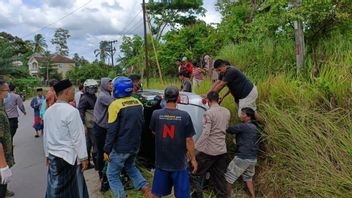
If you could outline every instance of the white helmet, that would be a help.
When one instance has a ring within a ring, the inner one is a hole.
[[[96,80],[92,79],[88,79],[84,82],[83,86],[84,84],[84,87],[94,86],[98,86],[98,82]]]
[[[188,60],[187,57],[183,57],[182,60],[183,61],[187,61]]]

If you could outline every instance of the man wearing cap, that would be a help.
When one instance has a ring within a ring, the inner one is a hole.
[[[57,198],[61,197],[70,198],[87,198],[89,197],[83,173],[88,167],[88,158],[83,124],[78,110],[68,103],[74,101],[74,88],[69,80],[61,80],[54,87],[57,97],[57,102],[47,110],[44,116],[45,131],[43,145],[48,164],[48,178],[46,197],[49,198]]]
[[[33,98],[30,105],[34,110],[34,122],[33,127],[35,130],[35,137],[38,138],[39,136],[39,131],[41,131],[42,133],[43,128],[43,124],[42,120],[40,116],[41,105],[46,102],[44,102],[45,98],[43,95],[43,90],[42,88],[38,88],[37,91],[37,96]]]
[[[179,96],[179,91],[176,87],[172,86],[165,89],[164,96],[167,103],[166,108],[154,111],[150,123],[150,128],[155,135],[155,151],[156,157],[155,170],[153,182],[152,192],[154,196],[159,197],[168,195],[171,193],[172,187],[174,187],[175,197],[178,198],[190,198],[189,177],[187,169],[187,160],[186,153],[188,152],[191,164],[193,168],[192,172],[195,173],[198,165],[195,156],[195,152],[193,138],[192,138],[195,132],[191,118],[187,112],[176,109],[176,102]]]

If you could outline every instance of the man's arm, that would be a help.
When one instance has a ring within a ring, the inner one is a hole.
[[[232,134],[236,134],[240,133],[241,129],[242,130],[244,126],[244,124],[240,123],[242,124],[238,124],[232,127],[230,127],[225,131],[228,133]]]
[[[33,98],[30,105],[33,109],[36,108],[37,103],[35,102],[36,100],[36,98]]]
[[[2,143],[0,141],[0,168],[3,168],[7,166],[7,164],[4,151]]]
[[[196,173],[198,168],[198,166],[195,155],[195,149],[194,142],[192,137],[188,137],[187,139],[186,137],[186,145],[187,149],[191,162],[191,163],[193,167],[192,173]]]
[[[87,160],[88,157],[86,145],[86,140],[84,131],[84,127],[78,111],[76,109],[75,111],[70,114],[72,115],[69,115],[68,123],[68,127],[70,135],[71,135],[75,151],[77,152],[78,157],[79,161],[82,161]]]
[[[89,104],[85,101],[87,100],[81,100],[85,97],[83,95],[80,99],[78,108],[80,115],[80,116],[82,120],[83,124],[85,124],[85,113],[87,108],[87,104]]]
[[[210,134],[211,126],[211,120],[210,116],[208,112],[206,112],[203,117],[203,128],[202,133],[198,140],[197,140],[195,145],[196,147],[197,148],[202,147],[206,141]]]
[[[118,116],[120,111],[120,108],[117,106],[115,104],[111,104],[108,109],[108,128],[105,143],[104,148],[104,152],[108,154],[110,154],[111,151],[117,134],[119,129],[119,120]]]
[[[108,154],[112,151],[113,144],[116,137],[117,133],[119,129],[119,122],[117,119],[115,122],[111,123],[109,123],[109,126],[107,131],[105,143],[104,148],[104,152]]]
[[[114,100],[114,98],[112,96],[108,95],[104,95],[100,98],[100,102],[105,106],[108,107]]]
[[[213,91],[219,93],[227,84],[227,82],[220,80],[218,80],[214,85],[210,91]]]
[[[16,102],[19,108],[24,115],[26,115],[25,107],[24,107],[22,99],[19,95],[16,99]]]

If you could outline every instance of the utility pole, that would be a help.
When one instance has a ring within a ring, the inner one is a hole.
[[[116,40],[112,40],[114,41],[107,41],[110,45],[110,53],[111,59],[112,67],[114,67],[114,54],[116,50],[114,46],[113,48],[113,44],[119,42]]]
[[[303,65],[304,65],[304,50],[305,46],[304,39],[303,24],[301,19],[296,19],[298,20],[294,21],[295,39],[296,57],[296,64],[297,74],[300,73],[301,70]],[[293,7],[297,8],[301,6],[302,2],[302,0],[293,0]]]
[[[148,57],[147,40],[147,34],[146,17],[146,9],[145,0],[143,0],[142,6],[143,10],[143,15],[144,31],[144,40],[145,56],[145,64],[146,70],[145,74],[147,81],[147,88],[149,85],[149,70]]]

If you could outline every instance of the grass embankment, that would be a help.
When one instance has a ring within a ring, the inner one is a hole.
[[[263,140],[263,151],[260,155],[255,182],[262,197],[352,197],[352,82],[352,39],[347,39],[337,34],[334,38],[321,44],[318,49],[319,59],[319,72],[314,78],[311,74],[313,70],[311,57],[307,56],[307,65],[302,73],[307,75],[296,76],[295,72],[293,42],[267,40],[263,42],[253,42],[235,46],[229,46],[219,52],[219,57],[229,60],[233,64],[239,67],[257,86],[259,90],[258,106],[261,114],[265,120],[266,125],[262,134]],[[237,115],[237,109],[230,95],[222,104],[232,112],[232,123],[238,122]],[[206,80],[199,88],[195,88],[195,92],[201,94],[206,93],[211,83]],[[150,80],[149,88],[162,89],[166,87],[156,80]],[[166,80],[165,85],[178,84],[176,79]],[[241,183],[237,182],[234,187],[238,189],[242,187]],[[131,193],[132,198],[138,196]],[[228,146],[233,149],[233,144]]]

